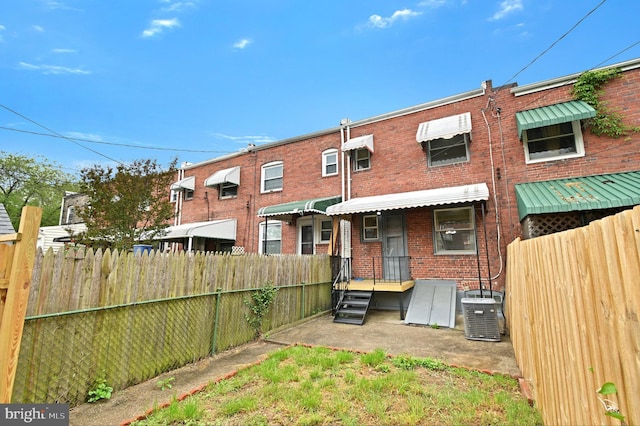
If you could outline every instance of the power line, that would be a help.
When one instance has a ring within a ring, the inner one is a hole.
[[[518,75],[524,71],[555,46],[559,42],[563,39],[582,23],[585,19],[589,16],[605,3],[608,0],[602,0],[599,4],[592,9],[566,32],[560,37],[556,40],[546,49],[537,56],[530,62],[502,85],[503,86],[508,84],[515,79]]]
[[[50,133],[77,145],[100,156],[105,158],[118,164],[123,165],[123,163],[119,161],[97,151],[81,144],[72,139],[58,133],[37,122],[22,114],[0,103],[0,107],[1,107],[10,112],[44,129]]]
[[[133,148],[152,150],[175,151],[181,152],[204,153],[230,153],[231,151],[201,150],[185,149],[175,148],[153,147],[144,146],[129,144],[109,142],[107,141],[99,141],[88,139],[67,137],[56,134],[50,134],[38,132],[0,126],[0,130],[5,130],[12,131],[40,136],[44,136],[57,138],[61,138],[73,141],[78,141],[90,143],[100,144]]]
[[[617,56],[634,47],[639,44],[640,44],[640,40],[639,40],[626,48],[609,57],[593,67],[592,69],[593,69],[597,68],[606,63]]]

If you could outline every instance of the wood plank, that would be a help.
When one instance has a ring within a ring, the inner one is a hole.
[[[35,259],[37,240],[42,214],[42,208],[31,206],[23,207],[18,233],[22,235],[22,239],[15,244],[15,251],[9,279],[9,285],[0,328],[0,403],[10,403],[12,394],[16,371],[29,295],[30,285]]]

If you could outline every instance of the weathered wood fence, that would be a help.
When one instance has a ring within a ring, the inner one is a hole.
[[[80,250],[54,253],[50,251],[37,256],[12,402],[65,402],[72,406],[83,402],[96,381],[103,379],[117,390],[154,377],[159,374],[255,339],[255,332],[246,319],[249,309],[245,302],[255,290],[270,285],[278,288],[275,300],[263,325],[264,332],[329,309],[331,305],[331,269],[329,256],[299,256],[225,255],[152,252],[149,256],[105,251]]]
[[[605,415],[605,409],[599,398],[612,400],[617,406],[629,425],[640,424],[640,406],[638,399],[640,384],[640,205],[631,210],[594,222],[585,227],[524,241],[516,240],[508,246],[507,293],[507,319],[518,364],[524,377],[531,382],[536,403],[542,414],[545,424],[554,425],[602,424],[621,425],[620,421]],[[606,382],[615,383],[618,393],[609,397],[595,393]]]

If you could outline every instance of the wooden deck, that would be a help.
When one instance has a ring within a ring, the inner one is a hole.
[[[395,292],[402,293],[414,287],[415,283],[413,280],[404,281],[400,282],[400,281],[376,280],[374,284],[374,279],[367,279],[363,280],[351,280],[348,284],[344,283],[348,287],[345,289],[352,290],[370,291],[379,292]]]

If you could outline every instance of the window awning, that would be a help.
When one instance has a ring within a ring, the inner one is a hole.
[[[449,139],[460,134],[470,133],[472,129],[471,114],[468,112],[461,114],[442,118],[421,123],[418,128],[416,135],[416,139],[418,143],[426,142],[431,140],[440,139]]]
[[[225,219],[205,222],[197,222],[168,227],[164,236],[155,238],[159,240],[177,240],[194,237],[206,238],[235,241],[236,237],[236,231],[237,223],[236,219]]]
[[[328,207],[341,202],[341,196],[335,196],[329,197],[297,201],[260,208],[258,212],[258,216],[263,217],[300,215],[317,213],[315,214],[325,214]]]
[[[522,138],[522,132],[529,129],[547,126],[595,117],[596,113],[595,109],[583,101],[576,100],[562,103],[533,109],[519,112],[516,112],[516,118],[519,137]]]
[[[326,213],[328,215],[342,215],[360,213],[402,209],[469,202],[484,200],[488,200],[489,196],[488,186],[484,183],[460,186],[391,194],[356,198],[328,207]]]
[[[185,178],[176,182],[171,185],[170,189],[174,191],[191,190],[193,191],[195,188],[195,176],[192,176]]]
[[[206,187],[214,187],[221,184],[225,183],[229,183],[234,184],[240,186],[240,166],[234,167],[218,171],[206,179],[204,183]]]
[[[515,188],[519,217],[519,221],[530,214],[539,214],[602,209],[640,205],[640,171],[599,175],[516,184]]]
[[[357,149],[366,148],[372,153],[374,152],[373,135],[366,135],[358,137],[349,139],[342,146],[342,150],[343,152]]]

